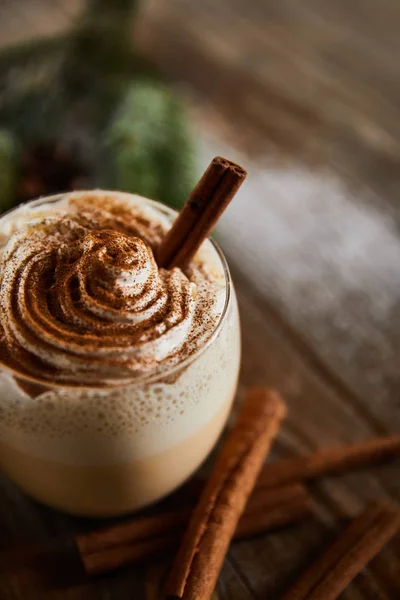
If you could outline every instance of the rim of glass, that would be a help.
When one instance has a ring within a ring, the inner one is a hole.
[[[157,382],[174,374],[188,367],[210,347],[218,336],[226,318],[231,302],[232,279],[226,259],[221,248],[212,238],[207,237],[216,252],[223,269],[225,285],[225,302],[220,316],[214,330],[208,339],[195,351],[183,360],[169,368],[157,373],[135,377],[122,383],[100,386],[58,384],[33,378],[12,369],[0,363],[0,367],[24,380],[46,387],[61,389],[65,388],[78,390],[113,389],[146,385]],[[24,202],[0,215],[0,221],[24,207],[39,205],[43,203],[55,202],[68,196],[91,193],[113,194],[138,198],[168,217],[172,223],[179,212],[158,201],[136,194],[115,190],[108,190],[97,188],[92,190],[81,190],[71,191],[49,196],[43,196]]]

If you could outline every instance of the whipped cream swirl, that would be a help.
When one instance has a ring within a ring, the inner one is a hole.
[[[2,359],[6,366],[39,382],[49,382],[61,385],[86,385],[93,386],[116,385],[176,364],[195,350],[217,325],[209,317],[210,298],[204,299],[204,290],[213,293],[200,277],[199,287],[179,269],[166,270],[158,269],[149,242],[132,234],[132,228],[112,227],[113,223],[109,211],[105,220],[96,209],[91,212],[66,212],[29,222],[10,238],[3,254],[0,269],[1,284],[0,347]],[[199,278],[199,270],[193,279]]]

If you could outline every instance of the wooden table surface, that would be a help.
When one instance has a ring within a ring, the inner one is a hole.
[[[353,441],[400,430],[398,361],[400,279],[396,278],[399,235],[400,71],[398,64],[400,7],[394,0],[351,2],[323,0],[267,2],[174,0],[169,3],[153,0],[147,3],[137,28],[137,46],[160,65],[173,79],[186,83],[185,90],[204,136],[203,154],[233,150],[249,167],[254,180],[220,228],[221,241],[230,261],[240,303],[243,338],[243,356],[239,395],[255,383],[277,387],[288,401],[290,415],[274,448],[273,458],[291,456],[333,443]],[[79,578],[75,552],[70,542],[71,531],[92,526],[87,521],[69,518],[34,503],[0,476],[0,600],[160,599],[159,588],[167,567],[165,562],[134,568],[89,581]],[[278,600],[283,590],[334,535],[345,519],[359,512],[368,502],[387,498],[400,502],[400,468],[398,463],[317,481],[309,486],[319,508],[314,520],[231,546],[214,597],[219,600]],[[400,598],[400,536],[396,537],[341,596],[345,600],[395,600]],[[21,542],[24,546],[53,543],[61,553],[48,552],[38,573],[11,572],[7,558],[9,547]],[[256,220],[249,218],[247,230],[240,218],[254,194],[261,202],[256,217],[265,219],[268,240],[257,239]],[[343,216],[343,230],[326,242],[314,233],[322,226],[332,235],[330,224],[338,215],[329,212],[333,205]],[[285,208],[297,218],[286,226],[304,235],[296,247],[291,237],[272,236],[287,216]],[[297,208],[289,203],[292,191],[315,216],[309,231]],[[322,256],[317,277],[304,272],[307,261],[313,266],[313,249]],[[36,1],[35,23],[41,24],[40,11],[44,5],[46,15],[53,3]],[[14,8],[0,4],[0,30]],[[14,2],[20,20],[26,17],[28,3]],[[356,238],[358,246],[350,252],[353,231],[364,234]],[[348,273],[341,263],[353,259]],[[64,28],[70,18],[62,11]],[[56,571],[63,564],[67,577]],[[318,206],[312,200],[315,194],[321,199]],[[301,256],[301,248],[307,248],[309,255]],[[267,229],[274,218],[275,230]]]

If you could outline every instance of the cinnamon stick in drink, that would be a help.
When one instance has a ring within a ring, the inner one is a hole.
[[[242,512],[273,440],[286,413],[286,406],[277,393],[263,388],[257,388],[249,392],[239,414],[236,424],[230,433],[216,461],[212,473],[195,510],[185,534],[166,585],[167,598],[181,598],[185,600],[208,600],[216,583],[224,558]]]
[[[229,160],[221,157],[215,157],[190,195],[171,228],[160,245],[155,254],[158,266],[169,269],[173,267],[179,267],[183,269],[187,266],[204,240],[209,234],[243,182],[247,174],[243,168]]]
[[[284,596],[282,600],[336,600],[346,587],[379,552],[384,546],[400,529],[400,512],[398,508],[389,504],[379,503],[370,506],[358,517],[351,524],[316,562],[312,564]]]

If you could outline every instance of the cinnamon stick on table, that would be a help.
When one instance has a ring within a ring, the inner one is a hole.
[[[208,600],[216,583],[224,558],[238,522],[272,442],[279,430],[280,424],[286,413],[286,406],[277,393],[262,388],[250,390],[240,411],[236,424],[230,433],[215,463],[212,473],[197,505],[185,534],[166,585],[167,598],[181,598],[185,600]]]
[[[75,541],[86,573],[90,575],[105,573],[129,564],[146,561],[160,555],[162,551],[178,547],[183,531],[189,520],[192,509],[181,509],[148,517],[140,517],[114,525],[76,536]],[[248,503],[235,531],[235,539],[242,538],[272,530],[298,521],[312,515],[313,504],[306,488],[299,483],[278,488],[255,490]]]
[[[187,266],[202,243],[212,230],[221,215],[236,193],[246,177],[247,173],[242,167],[222,157],[215,157],[190,195],[171,228],[155,253],[156,260],[159,267],[166,268],[179,267],[183,269]]]
[[[339,446],[320,450],[307,455],[273,462],[268,464],[263,468],[257,481],[257,487],[273,487],[300,481],[306,481],[321,476],[344,472],[348,470],[373,465],[388,459],[400,456],[400,434],[384,437],[378,437],[355,444]]]
[[[351,469],[368,466],[400,456],[400,435],[373,438],[359,443],[319,450],[308,455],[268,463],[262,470],[250,499],[235,531],[235,538],[263,533],[303,519],[312,513],[312,504],[305,488],[299,482],[334,473],[341,473]],[[192,513],[190,509],[163,513],[150,517],[135,518],[116,525],[77,536],[76,542],[85,570],[89,575],[108,572],[126,564],[147,561],[152,559],[163,551],[177,547],[181,538],[182,532]],[[195,492],[200,494],[202,485]]]
[[[368,563],[377,555],[384,546],[400,529],[400,512],[398,508],[391,505],[380,503],[369,507],[358,517],[351,524],[328,549],[300,578],[289,590],[284,596],[282,600],[335,600]]]

